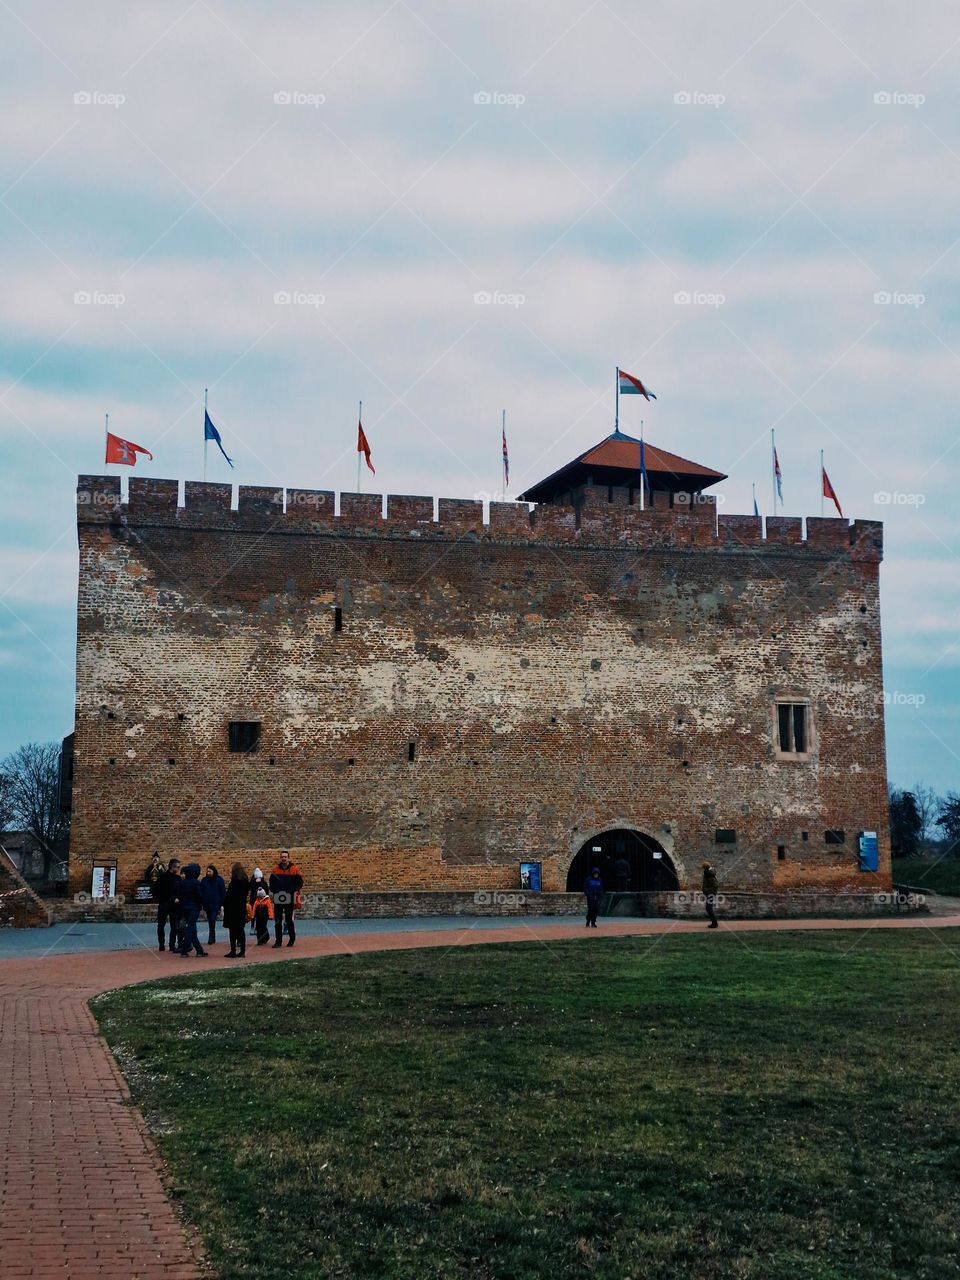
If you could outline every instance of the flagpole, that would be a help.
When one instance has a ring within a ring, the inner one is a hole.
[[[772,486],[773,508],[773,514],[776,515],[777,509],[776,459],[775,436],[774,428],[771,428],[771,464]]]
[[[820,514],[822,518],[824,514],[824,452],[821,448],[820,455]]]
[[[207,434],[206,430],[208,395],[208,389],[204,387],[204,448],[203,471],[203,479],[206,483],[207,473],[207,467],[208,445]]]
[[[105,413],[105,466],[106,464],[107,455],[109,444],[109,413]]]
[[[758,512],[756,494],[756,483],[752,481],[752,489],[754,512],[755,516]]]
[[[618,366],[615,371],[615,431],[619,431],[619,375],[620,371]]]
[[[643,437],[643,421],[641,418],[640,439],[640,481],[641,511],[645,511],[645,467]],[[618,385],[619,383],[619,372],[618,374]]]
[[[502,478],[503,500],[507,501],[507,466],[505,458],[502,457],[503,446],[505,439],[505,419],[506,413],[505,408],[502,411],[502,439],[501,450],[502,472]]]
[[[359,495],[361,488],[361,465],[359,444],[358,440],[357,459],[357,492]],[[362,427],[362,400],[359,400],[358,422]]]

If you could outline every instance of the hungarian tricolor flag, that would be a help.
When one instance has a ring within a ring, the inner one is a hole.
[[[839,515],[843,516],[842,509],[837,496],[830,480],[824,468],[822,466],[822,491],[823,497],[830,499],[834,504]]]
[[[646,388],[640,379],[623,371],[622,369],[618,369],[619,391],[621,395],[637,394],[642,395],[649,401],[657,399],[653,392]]]
[[[136,455],[140,453],[144,454],[152,461],[154,456],[144,447],[107,432],[106,437],[106,449],[105,460],[106,464],[136,465]]]
[[[375,469],[371,460],[371,451],[362,425],[362,421],[358,421],[358,436],[357,451],[365,455],[366,464],[371,473],[375,474]]]

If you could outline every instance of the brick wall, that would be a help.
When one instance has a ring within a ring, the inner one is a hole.
[[[889,888],[878,584],[882,528],[874,522],[808,519],[768,519],[719,517],[710,502],[642,512],[596,490],[583,490],[576,508],[491,504],[487,522],[477,502],[389,496],[341,494],[339,515],[332,494],[241,487],[234,511],[230,486],[187,483],[182,506],[176,482],[131,480],[129,503],[121,503],[117,479],[81,476],[79,495],[78,709],[70,887],[86,890],[94,858],[117,858],[120,891],[129,891],[155,849],[227,868],[234,859],[268,868],[280,846],[292,849],[314,891],[515,889],[520,859],[542,860],[546,891],[562,890],[576,850],[602,829],[631,826],[658,839],[684,887],[696,884],[706,855],[730,891]],[[773,698],[789,693],[812,701],[816,748],[807,761],[776,758]],[[263,730],[258,752],[232,756],[226,747],[231,720],[259,720]],[[880,832],[881,872],[871,877],[857,871],[857,832]],[[716,828],[735,828],[736,846],[715,845]],[[842,847],[823,843],[826,828],[846,830]]]

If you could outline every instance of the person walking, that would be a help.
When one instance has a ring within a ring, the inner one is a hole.
[[[258,889],[262,887],[266,893],[267,887],[267,883],[264,877],[264,873],[259,867],[255,867],[250,880],[249,901],[252,909],[255,905],[258,894]],[[251,914],[251,936],[255,936],[256,931],[253,925],[253,917]]]
[[[227,958],[243,958],[245,954],[247,911],[248,913],[250,883],[245,870],[240,863],[234,863],[232,870],[230,884],[226,887],[223,905],[223,917],[224,923],[229,932],[230,950],[227,954]]]
[[[288,851],[281,850],[278,861],[270,876],[269,887],[274,906],[275,935],[274,948],[281,947],[285,924],[288,936],[287,946],[292,948],[296,939],[296,933],[294,919],[295,908],[299,905],[299,897],[304,881],[298,867],[291,862]]]
[[[252,923],[258,946],[265,945],[269,940],[269,923],[274,917],[274,908],[266,890],[261,883],[257,891],[252,907],[253,912]]]
[[[200,885],[200,889],[204,910],[208,923],[208,945],[216,944],[216,922],[224,901],[226,890],[226,886],[215,865],[209,864]]]
[[[709,861],[705,860],[702,865],[703,869],[702,886],[706,913],[710,921],[709,928],[715,928],[719,927],[715,909],[718,895],[718,881],[716,872]]]
[[[190,955],[191,946],[199,957],[205,957],[208,953],[203,950],[198,937],[197,928],[200,912],[203,906],[200,884],[200,864],[192,863],[184,866],[183,877],[178,886],[178,898],[182,922],[182,940],[180,951],[182,958]]]
[[[158,949],[162,952],[166,950],[166,930],[169,925],[169,951],[174,952],[178,946],[179,920],[179,907],[176,900],[179,889],[180,879],[179,861],[175,858],[170,860],[168,867],[157,875],[155,890],[157,905],[157,923]]]
[[[600,907],[603,894],[603,885],[598,868],[593,868],[590,875],[585,881],[583,891],[586,898],[586,927],[597,927],[597,915]]]

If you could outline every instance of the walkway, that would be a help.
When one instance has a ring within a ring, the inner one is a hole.
[[[69,1280],[115,1277],[121,1280],[194,1280],[202,1274],[196,1261],[200,1255],[165,1194],[160,1161],[137,1108],[131,1105],[126,1084],[93,1019],[87,1000],[104,990],[172,975],[236,966],[220,958],[186,960],[152,949],[153,938],[147,926],[85,925],[2,934],[4,960],[0,961],[0,1078],[7,1087],[0,1115],[0,1222],[2,1226],[2,1267],[5,1280],[46,1277]],[[604,937],[704,932],[702,921],[605,920],[597,931],[585,932],[581,923],[560,919],[514,920],[435,920],[307,922],[295,950],[249,949],[247,964],[366,951],[579,938],[586,944]],[[932,927],[960,927],[960,914],[929,919],[750,921],[728,926],[725,932]]]

